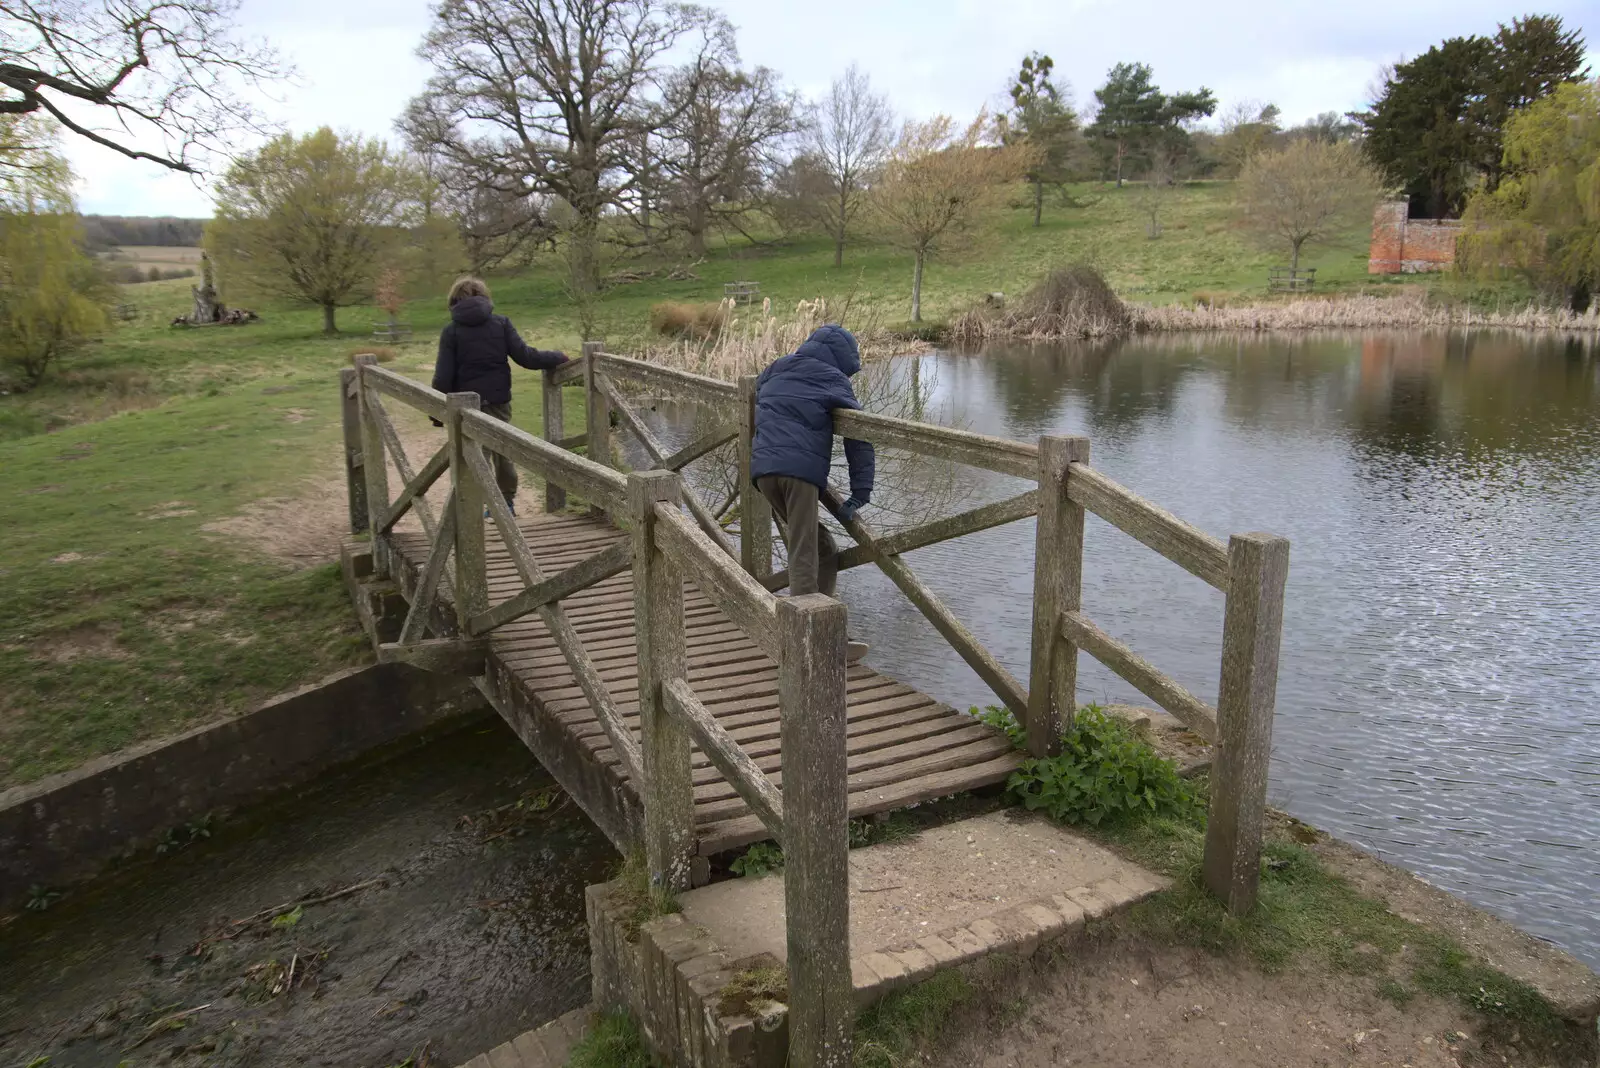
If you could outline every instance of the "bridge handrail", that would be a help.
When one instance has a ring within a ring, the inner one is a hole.
[[[1088,653],[1217,747],[1206,869],[1207,883],[1239,913],[1253,904],[1270,743],[1288,542],[1268,534],[1235,535],[1225,544],[1091,467],[1087,438],[1045,437],[1036,445],[870,413],[840,410],[833,415],[839,434],[1033,481],[1039,489],[878,539],[858,520],[845,525],[858,543],[839,555],[841,569],[874,562],[889,577],[1026,726],[1030,751],[1039,756],[1053,752],[1077,705],[1077,651]],[[1217,708],[1213,708],[1091,621],[1081,610],[1084,516],[1091,512],[1226,595]],[[1037,514],[1033,636],[1028,685],[1024,688],[907,566],[903,553]],[[754,379],[746,376],[736,388],[740,441],[741,558],[745,568],[771,590],[781,589],[789,576],[771,571],[771,512],[747,476],[754,435]],[[604,377],[590,368],[587,380],[604,403],[624,404],[605,377],[685,394],[719,407],[736,394],[731,384],[610,354],[591,347],[589,362],[604,367]]]
[[[776,632],[777,597],[743,569],[700,530],[690,518],[682,513],[674,502],[658,504],[655,509],[654,547],[667,556],[719,608],[752,639],[763,652],[776,659],[779,654]]]
[[[624,506],[627,478],[615,470],[535,437],[523,430],[479,411],[466,411],[462,417],[462,428],[466,437],[488,447],[515,463],[582,496],[591,503],[608,512],[620,511]]]
[[[376,389],[422,411],[433,419],[443,420],[448,395],[372,362],[359,364],[358,368],[365,386]]]
[[[670,368],[633,358],[601,351],[594,354],[601,372],[671,392],[683,393],[711,403],[732,403],[739,397],[737,384]]]
[[[670,472],[652,471],[629,476],[639,668],[638,683],[645,791],[645,849],[652,879],[676,890],[692,886],[697,849],[691,743],[697,745],[785,849],[784,887],[788,951],[790,1057],[796,1065],[847,1065],[854,1009],[849,940],[846,611],[837,600],[819,595],[777,598],[735,563],[679,509],[681,480]],[[777,662],[780,742],[784,771],[781,791],[696,696],[689,682],[683,597],[686,577],[742,627]]]

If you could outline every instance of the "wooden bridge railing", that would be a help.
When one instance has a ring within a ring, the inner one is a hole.
[[[845,609],[837,600],[819,595],[778,598],[742,569],[726,550],[680,510],[681,480],[668,471],[630,475],[639,674],[646,796],[646,852],[652,877],[675,889],[687,889],[696,848],[691,742],[709,759],[783,847],[790,1001],[790,1055],[796,1065],[847,1065],[853,1013],[848,931],[848,818]],[[780,788],[703,705],[688,681],[683,591],[687,578],[776,662],[783,769]]]
[[[772,571],[770,511],[748,477],[754,430],[754,378],[721,382],[612,354],[591,343],[580,360],[544,375],[545,441],[481,413],[476,394],[441,394],[366,360],[342,374],[352,530],[371,530],[376,574],[391,573],[391,531],[412,510],[431,544],[398,642],[381,647],[381,657],[474,675],[485,674],[489,631],[536,612],[550,632],[643,803],[643,842],[654,881],[676,889],[690,886],[696,853],[691,745],[698,747],[786,850],[791,1050],[798,1065],[848,1064],[851,1003],[848,933],[845,609],[826,596],[776,597],[788,577]],[[1075,710],[1077,651],[1086,651],[1215,745],[1204,872],[1206,883],[1236,913],[1253,906],[1258,881],[1288,542],[1266,534],[1236,535],[1225,545],[1092,469],[1086,437],[1044,437],[1035,445],[862,412],[836,412],[835,427],[843,435],[1035,482],[1012,497],[882,537],[858,517],[843,523],[857,544],[840,554],[841,568],[877,564],[1024,724],[1031,753],[1052,754]],[[1092,512],[1226,594],[1218,707],[1213,709],[1087,618],[1081,607],[1084,517]],[[904,553],[1037,514],[1031,660],[1026,688],[911,570]],[[687,578],[778,663],[783,775],[776,785],[704,707],[688,681],[683,598]],[[629,527],[632,537],[551,575],[543,571],[498,489],[486,448],[545,479],[547,510],[568,507],[570,494]],[[561,606],[562,599],[631,567],[634,580],[640,716],[636,739]],[[670,454],[630,401],[624,385],[689,397],[717,413],[712,428]],[[741,534],[737,545],[681,474],[686,467],[736,438]],[[448,440],[419,469],[413,466],[383,404],[388,397],[444,422]],[[506,546],[521,588],[492,605],[486,565],[484,510]],[[626,476],[613,468],[612,414],[639,442],[658,469]],[[587,425],[583,435],[566,435],[561,390],[573,383],[585,390]],[[440,516],[434,516],[424,494],[448,474],[450,488]],[[437,612],[438,590],[449,582],[455,607],[453,620]],[[386,453],[403,485],[391,499]],[[837,514],[838,496],[829,489],[824,502]]]
[[[1035,482],[1015,496],[881,537],[860,516],[843,524],[856,543],[838,556],[840,569],[875,563],[1025,726],[1030,753],[1041,756],[1056,753],[1077,706],[1077,652],[1087,652],[1215,747],[1205,871],[1207,885],[1237,913],[1249,911],[1256,897],[1289,542],[1267,534],[1234,535],[1226,545],[1090,467],[1088,438],[1047,436],[1032,444],[860,411],[836,411],[833,418],[839,435]],[[1216,710],[1097,625],[1081,609],[1085,514],[1094,514],[1225,594],[1219,698]],[[754,377],[734,385],[604,352],[596,345],[586,347],[585,379],[655,460],[676,471],[738,434],[740,558],[745,570],[772,591],[787,586],[787,572],[772,573],[771,510],[748,479],[754,432]],[[1018,681],[914,572],[904,553],[1037,515],[1031,654],[1027,686]],[[618,382],[686,397],[731,419],[669,458],[620,391]],[[681,486],[682,497],[709,540],[730,556],[735,550],[691,487]],[[829,489],[824,501],[837,516],[839,497]]]
[[[779,598],[742,568],[726,534],[704,530],[706,518],[684,515],[682,479],[668,469],[626,475],[481,413],[477,394],[442,394],[364,360],[342,375],[353,529],[372,532],[374,567],[383,576],[392,571],[391,535],[399,520],[414,510],[431,544],[398,641],[379,648],[382,659],[477,676],[486,673],[486,635],[500,625],[534,612],[543,619],[644,804],[643,846],[654,882],[677,891],[690,887],[697,852],[692,746],[698,746],[785,849],[790,1001],[790,1044],[796,1065],[848,1065],[853,1008],[848,939],[848,821],[845,608],[827,596]],[[778,664],[781,744],[787,773],[777,785],[701,702],[688,680],[684,584],[688,579]],[[595,508],[627,521],[632,537],[549,576],[543,571],[499,490],[486,448],[547,480],[547,492],[578,495]],[[638,656],[639,734],[636,739],[559,603],[563,598],[632,567]],[[653,460],[680,466],[737,435],[734,427],[716,432],[669,457],[601,372],[604,360],[546,374],[558,411],[562,382],[581,379],[640,436]],[[420,470],[414,470],[383,401],[387,396],[444,423],[448,440]],[[491,605],[485,550],[485,509],[501,536],[521,583],[521,591]],[[454,620],[442,619],[435,610],[452,555]],[[448,473],[450,490],[436,519],[424,494]],[[592,403],[595,419],[587,441],[605,441],[609,427]],[[735,394],[691,380],[686,386],[723,400]],[[386,454],[405,484],[391,500]],[[560,420],[547,420],[547,434],[564,435]],[[682,378],[651,378],[684,389]]]

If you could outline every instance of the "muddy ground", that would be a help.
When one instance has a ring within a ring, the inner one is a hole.
[[[326,1066],[381,1068],[414,1058],[412,1067],[453,1065],[588,1001],[588,951],[582,888],[607,876],[618,861],[608,844],[498,720],[487,720],[377,765],[324,780],[297,796],[220,826],[176,829],[166,852],[49,904],[0,921],[0,1065],[28,1065],[47,1055],[51,1068],[129,1065]]]
[[[1547,1060],[1483,1032],[1483,1019],[1456,1003],[1420,994],[1400,1008],[1374,993],[1373,984],[1352,978],[1296,972],[1268,975],[1238,960],[1216,957],[1204,951],[1157,944],[1131,933],[1109,929],[1057,949],[1048,960],[1043,951],[1021,973],[992,978],[972,1006],[962,1009],[930,1063],[941,1068],[1149,1068],[1475,1068],[1494,1064],[1537,1068]]]

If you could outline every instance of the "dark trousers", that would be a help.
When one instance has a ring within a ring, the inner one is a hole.
[[[518,475],[516,467],[511,460],[490,450],[489,454],[493,464],[497,484],[508,505],[513,505],[518,486]],[[508,402],[503,404],[484,404],[481,411],[508,424],[512,421],[512,405]]]
[[[829,531],[818,522],[819,490],[814,484],[786,476],[766,476],[756,480],[756,486],[769,503],[784,529],[789,562],[789,589],[792,596],[819,592],[832,597],[836,594],[837,547]]]

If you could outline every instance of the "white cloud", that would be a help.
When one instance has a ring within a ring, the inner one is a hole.
[[[807,96],[817,96],[852,62],[860,65],[901,114],[923,117],[942,111],[965,117],[998,98],[1023,53],[1048,51],[1082,103],[1116,61],[1145,61],[1166,90],[1210,87],[1224,103],[1247,98],[1278,103],[1289,122],[1363,106],[1367,87],[1383,64],[1420,52],[1447,36],[1490,32],[1512,12],[1488,0],[1423,0],[1402,6],[1381,0],[1350,0],[1334,5],[1287,4],[1260,0],[1215,0],[1206,6],[1163,0],[711,0],[738,26],[743,59],[775,68]],[[297,134],[326,125],[393,139],[392,123],[408,99],[423,89],[428,68],[413,54],[431,19],[425,0],[343,0],[336,4],[302,0],[247,0],[241,16],[246,31],[269,38],[301,71],[297,84],[280,86],[267,110]],[[79,195],[85,212],[209,215],[210,200],[190,179],[80,144],[69,153],[82,176]],[[1555,0],[1534,6],[1558,14],[1592,39],[1600,35],[1600,14],[1592,0]]]

